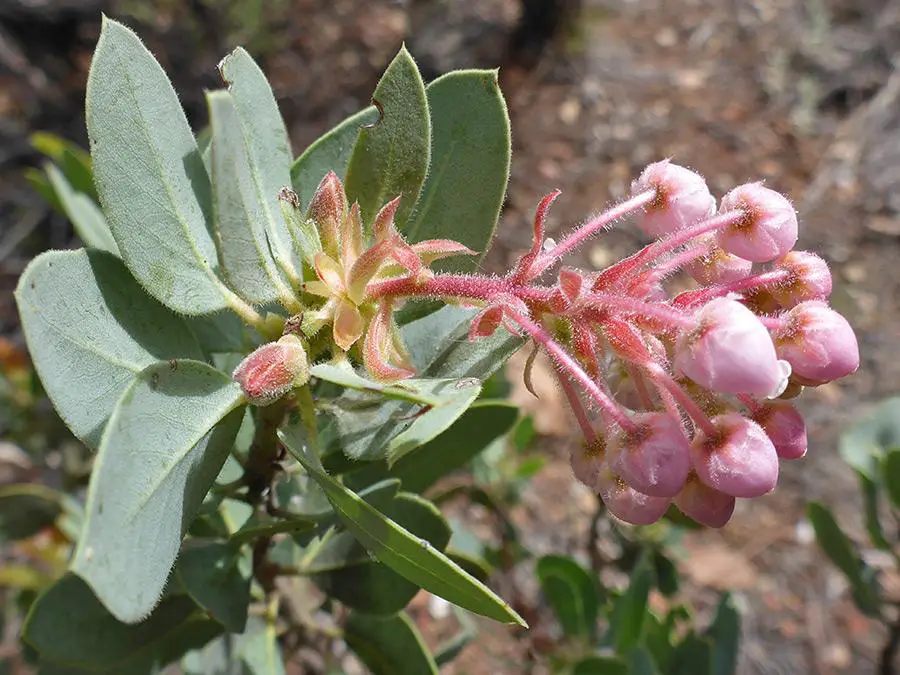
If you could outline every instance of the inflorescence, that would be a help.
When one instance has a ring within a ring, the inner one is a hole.
[[[558,190],[544,197],[535,213],[533,244],[505,276],[433,273],[428,266],[440,257],[474,254],[456,241],[438,240],[408,244],[393,225],[398,199],[387,204],[374,219],[371,244],[366,247],[358,206],[349,208],[342,184],[333,172],[323,179],[306,215],[320,235],[314,266],[318,280],[304,284],[302,300],[310,309],[296,322],[307,339],[331,324],[330,349],[339,360],[353,349],[372,377],[397,380],[414,374],[395,323],[394,312],[408,298],[433,298],[479,308],[471,324],[470,341],[485,337],[502,327],[526,338],[548,353],[585,439],[571,457],[576,478],[600,495],[610,512],[629,523],[648,524],[660,519],[672,503],[695,521],[719,528],[731,518],[737,498],[754,498],[770,492],[776,486],[780,459],[799,459],[807,451],[806,424],[790,400],[806,386],[817,386],[855,372],[860,360],[853,328],[828,303],[832,282],[827,264],[814,253],[793,249],[799,232],[796,212],[787,197],[756,182],[732,188],[717,204],[701,175],[665,160],[649,165],[632,185],[630,197],[575,229],[557,244],[545,239],[545,218]],[[553,284],[541,283],[564,257],[629,214],[652,242],[636,253],[598,272],[561,267]],[[671,295],[666,281],[680,270],[694,279],[697,288]],[[261,403],[272,399],[256,383],[254,392]],[[297,373],[285,373],[280,386],[295,378]]]

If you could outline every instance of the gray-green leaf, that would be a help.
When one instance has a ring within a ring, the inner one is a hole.
[[[212,157],[215,221],[222,272],[234,290],[244,299],[255,304],[271,303],[291,294],[275,262],[272,229],[275,216],[283,226],[276,192],[270,199],[258,166],[253,162],[251,138],[245,135],[245,130],[231,94],[225,91],[207,92],[212,132]]]
[[[243,398],[240,388],[228,376],[201,362],[184,360],[152,365],[142,371],[122,395],[104,433],[88,490],[84,530],[70,568],[87,581],[104,605],[122,622],[137,622],[147,615],[158,601],[179,550],[182,537],[225,460],[241,423]]]
[[[402,230],[418,197],[429,166],[430,148],[430,120],[423,82],[416,65],[404,46],[385,71],[373,94],[373,101],[380,106],[381,118],[374,125],[360,129],[347,169],[346,189],[350,202],[359,201],[364,223],[371,224],[378,210],[388,201],[402,194],[402,199],[395,217],[395,224]]]
[[[29,349],[43,384],[61,417],[72,431],[89,446],[96,447],[107,421],[119,397],[134,375],[150,364],[172,358],[203,359],[203,352],[185,322],[151,297],[138,285],[120,260],[105,252],[78,250],[44,253],[31,262],[19,281],[16,298]]]
[[[348,117],[311,144],[295,161],[290,170],[292,188],[298,196],[300,204],[304,209],[308,205],[317,187],[323,178],[329,171],[334,171],[339,177],[345,174],[360,128],[375,122],[379,116],[376,109],[371,106]]]
[[[249,164],[264,210],[264,223],[275,259],[284,268],[292,268],[290,237],[281,215],[278,200],[279,190],[290,185],[291,149],[287,131],[273,92],[263,72],[245,49],[238,47],[220,62],[219,69],[233,100],[247,146]]]
[[[50,183],[63,209],[81,240],[87,247],[107,251],[118,257],[119,251],[102,211],[90,197],[84,193],[76,192],[64,175],[53,163],[46,163],[45,169]]]
[[[482,254],[489,247],[505,196],[510,167],[511,149],[510,124],[505,102],[498,85],[496,70],[466,70],[449,73],[431,82],[426,89],[432,127],[432,149],[430,170],[412,216],[405,227],[405,233],[411,241],[439,238],[451,238]],[[479,257],[462,256],[440,263],[441,269],[470,270],[477,265]]]
[[[227,291],[215,275],[216,251],[209,227],[209,180],[194,138],[172,86],[159,64],[130,29],[104,16],[102,29],[91,66],[86,93],[86,115],[96,184],[110,228],[127,265],[141,285],[166,306],[186,314],[203,314],[225,308]]]
[[[43,593],[31,607],[22,632],[24,640],[48,661],[102,671],[111,670],[128,673],[141,673],[140,669],[129,670],[124,667],[144,651],[154,651],[160,648],[174,633],[199,614],[198,608],[189,597],[182,595],[167,597],[145,621],[136,625],[122,624],[106,610],[83,580],[72,574],[66,574]]]
[[[303,438],[290,430],[280,430],[279,435],[289,450],[320,485],[345,524],[379,560],[415,584],[470,611],[501,621],[515,623],[524,626],[524,622],[512,608],[495,594],[430,545],[421,541],[394,523],[325,473],[318,465],[318,460],[312,460],[306,455]]]

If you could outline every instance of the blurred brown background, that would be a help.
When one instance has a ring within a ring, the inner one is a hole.
[[[215,63],[235,45],[244,44],[270,75],[297,152],[337,121],[366,105],[380,73],[405,39],[427,79],[452,68],[499,66],[513,124],[513,172],[500,232],[485,265],[497,272],[530,241],[530,214],[540,196],[557,186],[564,191],[551,216],[551,237],[623,193],[644,164],[667,155],[702,172],[718,195],[737,183],[758,178],[791,196],[801,213],[801,245],[817,250],[831,262],[837,290],[833,301],[857,329],[864,364],[854,378],[807,392],[801,401],[810,427],[810,456],[787,467],[775,494],[743,505],[725,532],[694,534],[684,545],[682,566],[691,582],[687,595],[702,610],[715,600],[716,589],[734,589],[745,615],[741,674],[871,673],[884,635],[853,608],[840,576],[818,555],[802,513],[806,499],[821,499],[832,505],[851,532],[861,531],[855,479],[836,455],[836,435],[881,397],[900,390],[900,79],[900,0],[350,0],[0,0],[0,334],[20,343],[11,291],[27,260],[42,248],[73,246],[71,229],[32,193],[20,174],[40,160],[27,141],[31,131],[49,130],[86,145],[83,111],[84,87],[102,10],[134,27],[167,69],[196,129],[204,125],[203,89],[219,86]],[[555,460],[537,477],[517,518],[536,553],[575,549],[584,542],[593,501],[573,481],[566,461],[569,425],[551,387],[538,404],[528,396],[516,396],[534,411]],[[454,667],[457,673],[516,673],[541,636],[515,638],[501,628],[486,625],[479,642]],[[601,268],[641,243],[637,232],[624,226],[583,253],[581,263]],[[872,556],[889,591],[900,597],[900,580],[892,563]]]

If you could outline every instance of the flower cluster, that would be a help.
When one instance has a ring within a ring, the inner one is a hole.
[[[307,292],[325,299],[303,324],[308,336],[330,321],[336,350],[346,350],[363,337],[362,361],[375,378],[399,379],[412,373],[393,323],[392,311],[408,297],[433,297],[479,307],[470,329],[471,341],[490,335],[501,327],[533,340],[550,356],[585,438],[571,460],[579,480],[600,494],[611,513],[630,523],[647,524],[660,519],[673,502],[683,513],[708,526],[721,527],[731,518],[737,498],[759,497],[776,487],[780,459],[797,459],[807,452],[804,419],[789,401],[806,386],[818,386],[854,372],[860,363],[856,338],[847,321],[827,304],[832,280],[826,263],[813,253],[793,249],[799,232],[796,212],[787,198],[757,182],[735,187],[717,203],[700,175],[664,160],[648,166],[633,184],[630,197],[585,223],[556,244],[544,239],[547,211],[560,192],[549,193],[536,209],[532,246],[505,276],[434,274],[426,267],[435,258],[472,252],[450,240],[407,244],[392,225],[396,201],[387,204],[375,220],[372,245],[362,252],[358,210],[347,208],[342,186],[334,174],[325,178],[309,210],[323,241],[314,263],[318,281],[306,284]],[[561,267],[553,284],[539,282],[567,255],[626,215],[635,215],[640,229],[654,240],[636,253],[596,273]],[[666,281],[680,270],[696,280],[697,288],[672,295]]]

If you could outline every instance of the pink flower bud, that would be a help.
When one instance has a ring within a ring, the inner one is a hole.
[[[718,491],[699,480],[696,474],[691,473],[683,489],[675,498],[675,504],[684,514],[700,524],[714,528],[721,528],[728,522],[733,514],[736,501],[734,497]]]
[[[776,397],[785,388],[790,371],[786,364],[778,360],[773,342],[766,328],[753,313],[738,301],[728,298],[716,298],[705,305],[696,313],[697,327],[680,335],[676,346],[675,365],[682,373],[701,386],[721,393],[748,394],[766,397]]]
[[[719,246],[726,251],[753,262],[767,262],[787,253],[797,241],[798,227],[796,212],[788,199],[781,194],[765,187],[760,183],[751,183],[734,188],[721,199],[720,213],[738,210],[745,214],[739,221],[721,230],[718,235]]]
[[[791,460],[802,458],[807,453],[807,432],[804,419],[794,406],[784,401],[772,401],[762,406],[753,413],[752,417],[765,431],[774,446],[780,459]]]
[[[632,194],[637,194],[651,190],[656,190],[656,197],[639,220],[638,225],[646,235],[653,237],[661,237],[693,224],[712,215],[715,210],[715,199],[711,194],[702,176],[688,169],[672,163],[667,159],[647,166],[631,186]]]
[[[727,413],[712,419],[716,431],[708,435],[698,430],[691,447],[694,469],[700,480],[710,487],[734,497],[745,498],[759,497],[775,488],[778,476],[778,456],[772,443],[762,428],[757,423],[742,416],[738,413]]]
[[[728,284],[748,277],[752,272],[753,263],[723,250],[714,243],[715,235],[706,235],[700,240],[702,244],[712,243],[708,253],[685,266],[685,270],[694,280],[703,285]]]
[[[647,525],[658,521],[665,513],[671,503],[671,499],[644,495],[633,488],[623,479],[612,472],[608,467],[604,467],[599,479],[600,486],[598,491],[600,496],[610,513],[623,521],[637,525]]]
[[[345,192],[340,178],[331,170],[321,181],[310,202],[308,209],[307,217],[315,222],[325,251],[332,255],[337,255],[340,237],[339,233],[348,214],[348,205]]]
[[[277,341],[260,346],[243,360],[234,371],[232,377],[241,387],[250,404],[258,406],[269,405],[286,394],[292,389],[303,385],[309,380],[309,365],[303,343],[296,335],[290,334],[284,336]]]
[[[600,477],[605,468],[605,443],[603,439],[599,439],[594,443],[584,442],[572,450],[570,457],[570,462],[573,473],[577,480],[596,493],[600,487]]]
[[[808,300],[827,300],[832,290],[832,278],[827,263],[817,255],[806,251],[791,251],[775,261],[773,268],[787,272],[787,281],[771,286],[769,290],[771,294],[782,307],[789,308]]]
[[[679,421],[666,412],[649,412],[635,415],[632,419],[638,426],[632,431],[621,431],[613,435],[609,444],[608,460],[611,469],[618,474],[632,487],[645,495],[671,498],[681,490],[691,466],[690,448]]]
[[[846,319],[821,301],[807,301],[796,306],[786,314],[784,327],[775,333],[774,340],[779,356],[791,364],[794,376],[801,384],[816,385],[835,380],[855,372],[859,365],[859,351],[855,334]]]

